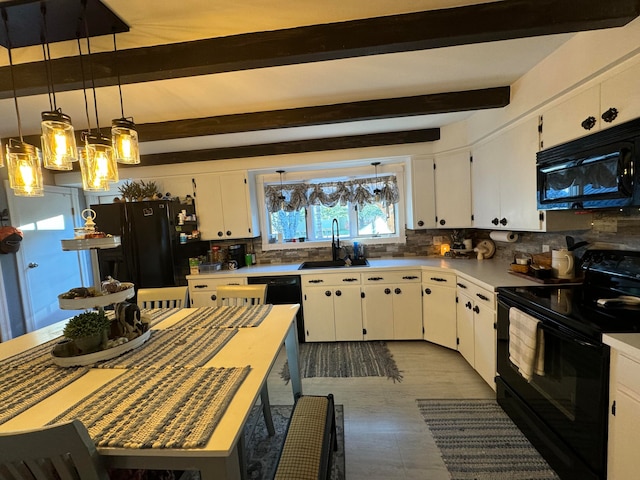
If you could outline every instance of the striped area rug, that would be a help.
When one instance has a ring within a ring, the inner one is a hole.
[[[417,404],[423,418],[431,431],[453,480],[560,480],[557,475],[494,400],[475,399],[469,400],[427,400],[417,399]]]
[[[360,342],[313,342],[300,344],[300,366],[302,378],[321,377],[362,377],[375,376],[391,378],[395,381],[402,381],[402,376],[385,342],[381,341],[364,341]],[[279,374],[287,383],[290,379],[290,375],[287,362]]]

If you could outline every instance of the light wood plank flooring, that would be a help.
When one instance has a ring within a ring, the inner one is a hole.
[[[401,382],[395,383],[390,379],[377,377],[355,378],[315,378],[303,379],[304,394],[325,395],[333,392],[336,404],[344,404],[345,420],[345,442],[346,476],[348,480],[412,479],[446,480],[450,478],[431,435],[420,415],[415,400],[421,398],[495,398],[495,393],[467,363],[458,352],[434,345],[427,342],[408,341],[387,343],[404,378]],[[286,356],[282,350],[268,380],[271,404],[292,404],[291,385],[286,385],[279,375]]]

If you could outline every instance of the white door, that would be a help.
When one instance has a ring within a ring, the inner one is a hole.
[[[68,188],[45,186],[45,197],[20,197],[13,195],[12,191],[7,185],[7,195],[12,224],[23,231],[24,237],[16,258],[21,294],[21,299],[27,331],[35,330],[72,316],[78,312],[60,310],[57,296],[75,287],[91,285],[81,280],[84,272],[86,280],[91,278],[86,252],[62,251],[61,239],[70,239],[74,237],[75,219],[79,209],[77,190]]]

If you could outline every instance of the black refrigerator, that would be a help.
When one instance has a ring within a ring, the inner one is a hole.
[[[174,201],[162,200],[136,202],[120,202],[109,204],[90,205],[96,213],[95,221],[97,230],[109,234],[121,236],[121,247],[98,250],[98,260],[101,278],[112,277],[120,281],[133,282],[137,288],[146,288],[170,286],[187,285],[186,276],[189,272],[188,259],[206,253],[209,242],[191,241],[180,245],[179,238],[180,228],[177,218],[179,212],[183,209],[193,212],[193,206]]]

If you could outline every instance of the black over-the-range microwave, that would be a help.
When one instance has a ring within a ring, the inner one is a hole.
[[[636,206],[640,205],[640,119],[636,119],[573,141],[544,150],[537,153],[537,196],[538,208],[542,210],[618,208]]]

